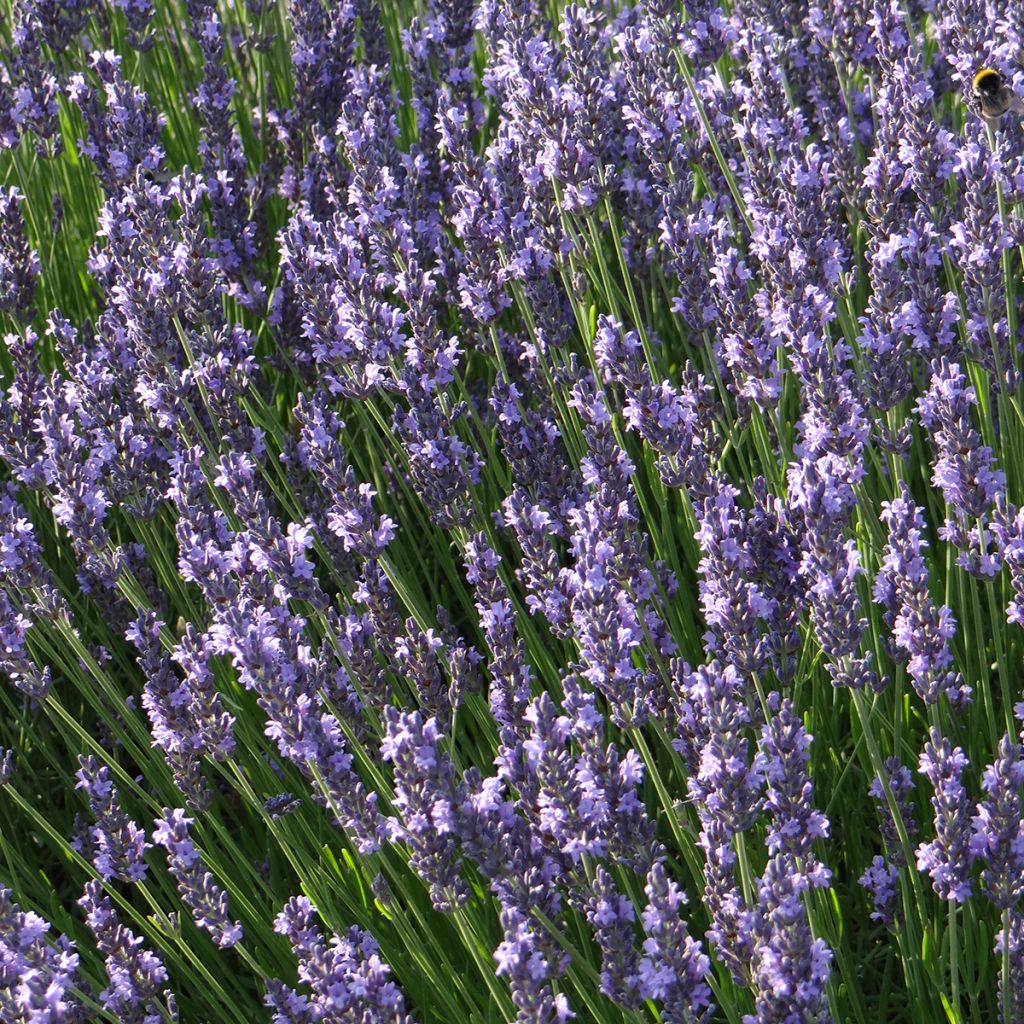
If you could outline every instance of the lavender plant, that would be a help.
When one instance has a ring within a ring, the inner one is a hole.
[[[1020,1024],[1024,1019],[1024,633],[1024,122],[1024,21],[1019,4],[949,0],[0,0],[0,1023],[337,1024],[718,1024]],[[974,80],[987,67],[1006,102],[1000,118]]]

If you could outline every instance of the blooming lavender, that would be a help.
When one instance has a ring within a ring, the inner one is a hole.
[[[206,650],[206,664],[194,630],[188,630],[179,647],[179,660],[190,670],[183,681],[178,679],[172,667],[171,657],[162,650],[160,640],[161,622],[151,613],[141,615],[130,627],[127,636],[139,652],[138,662],[146,678],[141,702],[149,717],[154,744],[164,752],[178,785],[193,807],[206,807],[209,802],[209,794],[203,783],[197,755],[204,752],[219,760],[229,756],[234,747],[232,728],[234,720],[228,712],[223,711],[220,696],[212,685]]]
[[[336,414],[324,409],[322,403],[300,402],[296,409],[296,417],[302,428],[302,438],[298,451],[303,462],[315,475],[319,485],[329,496],[324,517],[324,526],[339,537],[346,551],[353,551],[365,558],[377,558],[394,535],[395,523],[388,516],[374,514],[373,499],[377,494],[370,484],[357,482],[353,468],[346,460],[338,436],[343,426]]]
[[[186,816],[182,809],[165,809],[161,818],[156,819],[153,837],[155,843],[165,848],[167,852],[168,869],[177,883],[181,898],[189,908],[197,925],[208,932],[218,947],[230,947],[242,939],[242,926],[229,917],[227,894],[215,883],[212,874],[204,869],[199,852],[191,840],[189,832],[193,819]]]
[[[583,689],[576,678],[567,675],[563,681],[565,692],[563,707],[567,713],[570,733],[580,751],[575,772],[583,806],[601,834],[602,847],[615,861],[630,864],[637,871],[643,870],[650,861],[655,850],[655,826],[638,794],[645,772],[644,762],[634,749],[622,752],[617,744],[606,740],[604,722],[595,695]]]
[[[754,823],[761,800],[764,766],[760,752],[754,751],[748,731],[752,714],[740,697],[741,683],[736,669],[713,662],[690,673],[686,666],[676,666],[677,696],[674,707],[680,726],[676,746],[691,765],[692,774],[687,783],[691,799],[695,801],[701,826],[699,843],[705,854],[705,899],[711,920],[708,937],[716,953],[736,979],[746,978],[752,953],[752,908],[748,905],[749,895],[741,892],[737,874],[737,855],[732,842],[744,843],[743,833]]]
[[[857,688],[880,683],[873,667],[871,653],[862,653],[861,644],[867,625],[858,597],[857,581],[864,571],[857,544],[846,535],[848,516],[854,503],[852,486],[861,471],[854,463],[828,454],[816,459],[805,458],[789,467],[790,522],[804,524],[800,572],[807,586],[812,623],[821,646],[830,659],[829,673],[836,685]]]
[[[884,855],[876,855],[857,881],[868,892],[872,900],[872,917],[887,925],[892,925],[896,911],[897,887],[900,871],[908,864],[908,843],[912,844],[916,836],[916,825],[911,795],[915,785],[910,771],[896,756],[885,760],[882,773],[875,775],[869,787],[869,794],[873,800],[880,825]]]
[[[0,1019],[20,1024],[96,1019],[207,1024],[515,1020],[520,1024],[654,1017],[676,1024],[1019,1018],[1023,987],[1021,751],[1013,719],[1024,593],[1024,421],[1019,394],[1024,180],[1024,15],[1019,4],[976,0],[419,0],[415,5],[372,1],[9,0],[0,19],[0,805]],[[986,81],[1010,107],[1000,118],[978,98]],[[160,816],[151,835],[136,822],[142,805]],[[204,937],[172,905],[175,888]]]
[[[88,134],[80,143],[80,151],[94,162],[107,190],[112,192],[136,173],[136,168],[152,172],[161,164],[164,154],[158,137],[166,119],[151,107],[145,94],[127,81],[120,70],[121,58],[112,51],[95,51],[90,56],[90,68],[99,81],[101,89],[91,88],[85,76],[80,73],[72,76],[69,85],[69,96],[82,112]]]
[[[948,670],[954,659],[948,645],[955,633],[956,622],[948,606],[936,607],[929,596],[929,573],[924,554],[928,544],[922,537],[925,524],[922,510],[911,501],[905,484],[899,497],[882,504],[882,518],[889,530],[889,537],[874,584],[874,598],[886,607],[886,617],[893,630],[895,643],[909,659],[908,670],[917,693],[927,703],[934,703],[943,691],[955,705],[961,703],[969,696],[969,689],[958,674]]]
[[[110,769],[91,755],[79,757],[80,767],[76,773],[77,787],[84,791],[97,824],[90,832],[92,859],[101,879],[108,880],[115,877],[127,882],[137,882],[145,879],[148,871],[144,853],[150,846],[144,831],[126,815],[119,805],[119,796],[110,778]]]
[[[498,573],[501,558],[487,543],[483,534],[477,534],[466,544],[465,553],[467,579],[474,587],[477,598],[476,608],[491,656],[488,667],[491,678],[490,701],[491,712],[501,731],[502,742],[508,743],[520,728],[530,692],[531,668],[525,657],[524,645],[516,630],[516,618],[508,590]]]
[[[46,1020],[54,1022],[77,1022],[85,1019],[84,1010],[75,993],[80,983],[78,974],[79,956],[72,942],[64,934],[51,941],[48,935],[52,926],[36,913],[23,911],[12,899],[10,889],[0,889],[0,1010],[11,1020]]]
[[[663,1018],[669,1024],[693,1024],[708,1019],[713,1011],[711,992],[706,980],[711,964],[698,942],[689,935],[680,911],[686,899],[677,884],[669,877],[661,863],[655,862],[648,873],[645,891],[648,901],[643,912],[643,924],[648,936],[643,945],[644,955],[639,964],[639,985],[644,997],[661,1001]]]
[[[144,948],[142,939],[121,924],[110,898],[104,894],[99,882],[91,881],[86,884],[84,895],[79,902],[86,916],[87,924],[95,936],[99,950],[105,957],[105,966],[110,985],[98,995],[102,1006],[118,1020],[126,1023],[139,1021],[143,1024],[154,1024],[166,1015],[175,1020],[174,1001],[161,987],[168,981],[166,968],[158,956]],[[161,1006],[157,996],[164,994],[165,1006]]]
[[[958,562],[966,570],[984,578],[991,577],[999,570],[999,554],[990,550],[992,540],[986,519],[993,503],[1004,493],[1005,476],[994,464],[992,449],[984,445],[971,417],[977,398],[959,364],[942,359],[933,370],[930,388],[917,403],[922,424],[929,432],[936,457],[933,472],[933,483],[942,490],[949,514],[942,529],[941,537],[955,544],[960,551]]]
[[[55,39],[53,22],[46,14],[59,15],[60,11],[50,4],[48,13],[41,4],[20,4],[12,10],[13,17],[11,49],[5,51],[0,80],[0,94],[4,101],[0,121],[0,148],[11,148],[18,145],[23,136],[35,137],[35,149],[41,155],[57,155],[63,150],[58,118],[58,97],[61,85],[53,63],[43,49],[44,42],[52,47],[63,48],[64,40]],[[74,16],[76,4],[69,4],[66,9]]]
[[[951,744],[933,728],[920,759],[920,771],[927,776],[933,787],[932,803],[935,820],[935,839],[917,847],[917,867],[931,876],[935,890],[940,897],[963,903],[971,893],[972,883],[969,875],[971,832],[968,794],[963,784],[963,774],[969,763],[962,749]]]
[[[964,294],[966,301],[968,351],[973,358],[983,363],[1000,383],[1013,391],[1019,382],[1019,375],[1014,367],[1011,352],[1016,340],[1010,334],[1010,326],[1004,314],[1005,304],[1004,287],[1001,270],[1001,254],[1013,241],[1000,214],[984,201],[984,194],[1002,187],[999,152],[990,150],[981,137],[980,127],[976,122],[957,154],[955,168],[960,178],[964,197],[963,218],[951,226],[950,243],[964,267]]]
[[[443,910],[460,905],[468,895],[465,884],[458,871],[457,819],[455,815],[462,798],[450,759],[439,746],[441,738],[435,718],[424,719],[418,711],[408,715],[390,707],[385,711],[386,735],[381,747],[381,758],[394,764],[397,784],[395,803],[402,816],[400,820],[392,823],[392,836],[407,840],[412,848],[414,864],[430,885],[432,900],[436,909]]]
[[[1024,855],[1024,827],[1021,820],[1020,790],[1024,780],[1024,766],[1020,746],[1008,736],[1003,736],[999,743],[998,756],[985,770],[982,783],[985,796],[978,804],[972,823],[973,834],[970,839],[971,857],[982,861],[981,884],[983,890],[996,907],[1003,911],[1015,906],[1021,896],[1021,866]]]
[[[599,867],[595,873],[592,894],[586,898],[585,915],[594,931],[595,939],[602,953],[601,992],[621,1006],[635,1010],[640,1004],[638,988],[639,963],[634,943],[634,927],[636,912],[632,902],[619,891],[608,872]]]
[[[760,744],[766,788],[764,806],[773,819],[766,837],[766,844],[770,854],[789,853],[810,875],[824,870],[814,859],[811,849],[815,841],[827,838],[830,825],[826,816],[814,808],[812,783],[807,769],[811,739],[789,701],[781,701],[772,710],[770,720],[763,726]]]
[[[815,883],[795,868],[791,859],[783,853],[770,859],[759,885],[760,908],[755,928],[754,965],[753,971],[756,988],[756,1014],[746,1019],[751,1022],[794,1020],[823,1021],[830,1019],[825,1003],[825,988],[830,972],[832,953],[822,939],[813,937],[802,897]]]
[[[40,270],[40,263],[36,252],[29,246],[24,219],[21,209],[23,200],[17,188],[0,190],[0,296],[0,309],[17,320],[30,320],[33,312],[35,287]]]
[[[555,994],[549,984],[556,973],[549,960],[539,948],[535,932],[525,917],[516,910],[507,908],[502,911],[501,919],[503,939],[495,952],[496,974],[508,977],[519,1024],[534,1022],[541,1024],[563,1024],[575,1016],[564,993]]]
[[[858,878],[859,885],[866,890],[871,899],[870,917],[888,927],[894,925],[898,903],[898,890],[900,871],[896,864],[879,855],[875,855],[870,864]]]
[[[299,978],[311,990],[312,998],[301,996],[277,980],[268,984],[267,1005],[275,1011],[274,1021],[291,1021],[293,1009],[302,1006],[303,1019],[342,1018],[346,1016],[373,1024],[412,1024],[414,1018],[405,1012],[404,996],[390,977],[390,969],[378,952],[379,947],[371,934],[354,926],[343,936],[333,935],[329,944],[325,943],[316,922],[316,909],[307,897],[295,897],[288,901],[274,923],[275,930],[287,938],[299,963]]]
[[[903,825],[903,831],[912,840],[916,833],[916,825],[911,795],[915,785],[910,769],[895,756],[886,759],[882,773],[875,775],[869,787],[869,793],[875,803],[881,824],[881,836],[888,856],[902,865],[905,861],[905,852],[899,825]],[[890,805],[889,793],[893,799]],[[900,819],[897,825],[896,815]]]

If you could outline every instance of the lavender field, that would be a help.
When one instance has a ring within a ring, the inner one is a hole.
[[[1013,0],[233,0],[0,0],[0,1024],[826,1024],[1024,1024],[1024,5]]]

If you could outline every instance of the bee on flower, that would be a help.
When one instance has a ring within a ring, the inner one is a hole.
[[[985,67],[977,72],[972,81],[972,96],[983,118],[988,124],[995,126],[1004,114],[1011,112],[1024,115],[1024,101],[1017,95],[1001,73],[993,68]]]

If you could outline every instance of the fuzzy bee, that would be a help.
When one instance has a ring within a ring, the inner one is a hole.
[[[1004,114],[1011,111],[1018,114],[1024,113],[1024,101],[1013,91],[1000,72],[986,67],[978,71],[972,82],[972,94],[980,110],[982,116],[990,125],[995,125]]]

